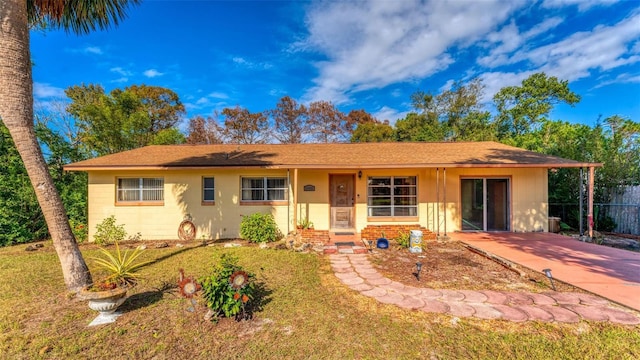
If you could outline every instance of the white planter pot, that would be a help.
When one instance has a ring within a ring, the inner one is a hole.
[[[88,307],[103,314],[109,314],[114,312],[126,299],[127,288],[117,288],[112,290],[100,291],[91,291],[87,288],[80,290],[80,297],[89,301]]]

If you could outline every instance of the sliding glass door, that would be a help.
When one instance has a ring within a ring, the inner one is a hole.
[[[509,200],[509,179],[505,178],[467,178],[461,180],[461,199],[462,221],[462,230],[473,231],[510,231],[509,221],[510,217]]]

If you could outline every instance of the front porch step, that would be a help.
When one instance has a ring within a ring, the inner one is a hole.
[[[328,244],[324,246],[323,253],[326,254],[364,254],[368,253],[368,249],[362,246],[337,246],[333,244]]]

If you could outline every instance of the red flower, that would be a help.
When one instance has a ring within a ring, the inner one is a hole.
[[[233,300],[238,300],[240,298],[240,294],[236,292],[233,297],[235,299]],[[244,296],[246,296],[245,294]]]
[[[242,297],[242,302],[245,303],[249,300],[249,297],[245,294],[243,294]]]

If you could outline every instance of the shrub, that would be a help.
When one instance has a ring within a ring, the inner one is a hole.
[[[395,238],[396,242],[400,248],[408,248],[410,244],[410,233],[402,231],[401,231],[396,239]]]
[[[109,244],[124,240],[127,235],[126,231],[123,224],[119,225],[116,225],[116,220],[114,215],[109,216],[111,217],[106,218],[100,223],[96,227],[96,233],[94,236],[94,241],[99,245]]]
[[[244,270],[237,263],[237,258],[224,253],[217,259],[210,275],[202,278],[199,281],[202,286],[203,294],[207,307],[211,309],[214,314],[211,320],[216,321],[222,316],[227,317],[234,317],[237,321],[251,316],[251,308],[248,303],[254,299],[256,294],[255,275]]]
[[[606,232],[611,232],[616,228],[617,224],[613,218],[609,216],[604,216],[602,217],[596,221],[596,223],[594,227],[599,231]]]
[[[78,222],[78,221],[70,218],[69,220],[72,231],[75,237],[77,242],[80,243],[84,242],[87,238],[88,236],[87,227],[85,223]]]
[[[252,242],[273,242],[279,240],[282,236],[282,235],[275,222],[273,215],[269,214],[255,213],[244,217],[243,216],[240,226],[240,236],[244,239],[246,239]]]

